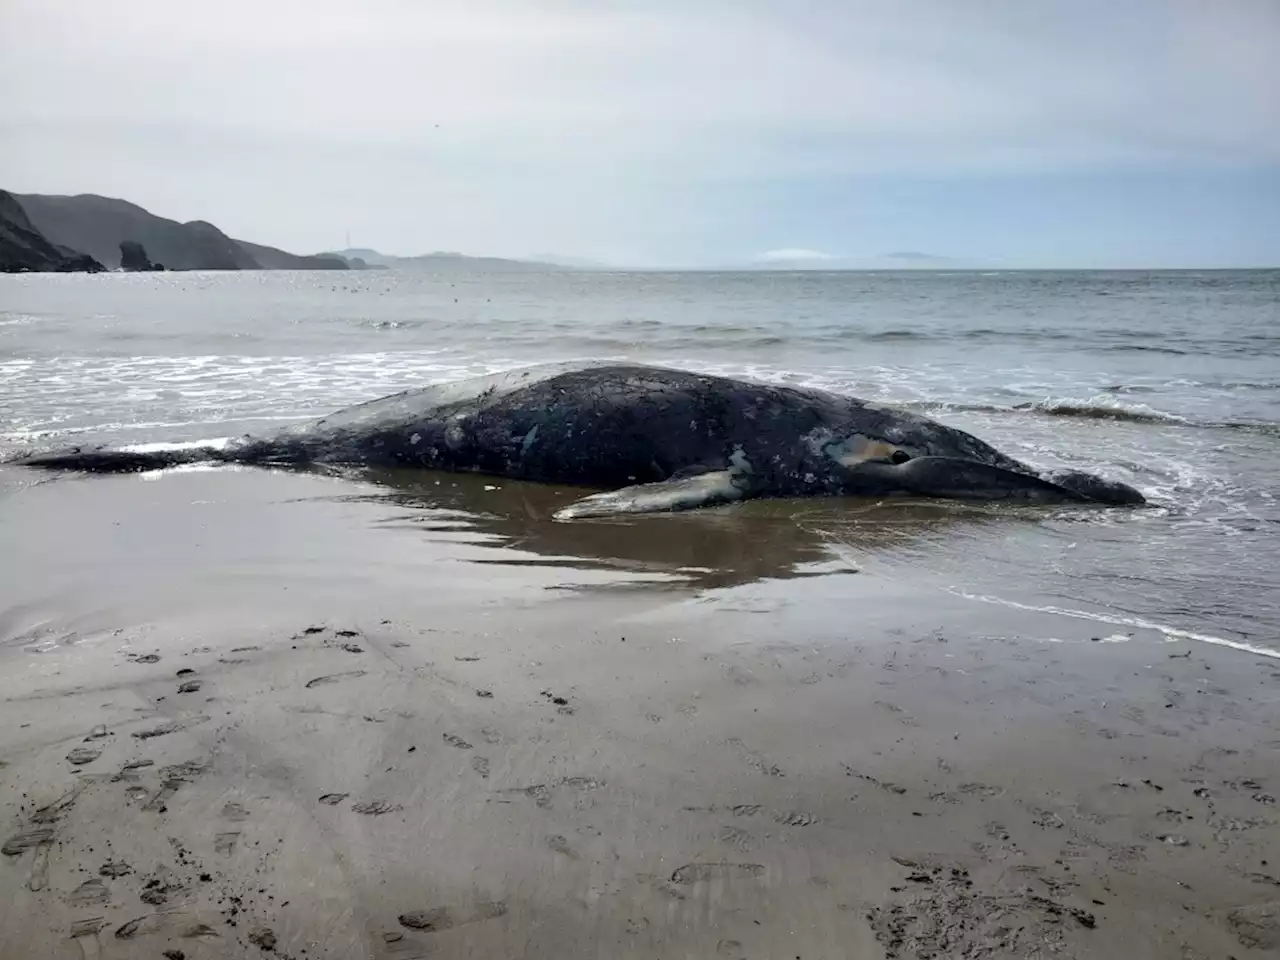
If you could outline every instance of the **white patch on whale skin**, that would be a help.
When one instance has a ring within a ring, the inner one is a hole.
[[[143,453],[176,451],[205,448],[217,450],[226,450],[233,442],[235,438],[227,437],[213,439],[178,442],[163,442],[141,443],[119,446],[120,451],[132,453]]]
[[[563,507],[553,515],[556,520],[566,520],[626,514],[661,512],[687,509],[738,500],[745,496],[745,491],[736,483],[733,470],[721,470],[686,478],[632,486],[589,496]]]
[[[521,451],[522,455],[527,455],[536,439],[538,432],[538,425],[535,424],[526,434],[523,438]]]
[[[832,435],[820,436],[816,432],[808,438],[811,447],[845,467],[854,467],[866,461],[889,461],[893,454],[904,449],[896,444],[861,434],[854,434],[840,439]],[[912,451],[905,451],[910,455]]]
[[[741,445],[736,445],[729,458],[729,468],[727,472],[732,476],[740,478],[753,474],[754,470]]]
[[[738,444],[729,456],[727,469],[692,476],[632,486],[589,496],[566,506],[554,514],[555,519],[564,520],[615,515],[683,510],[740,500],[750,495],[754,470],[744,448]]]
[[[420,433],[415,432],[410,438],[410,445],[416,445],[422,440]]]

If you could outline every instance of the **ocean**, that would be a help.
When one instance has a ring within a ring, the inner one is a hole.
[[[615,521],[588,527],[608,532],[579,539],[500,522],[502,485],[431,481],[411,494],[415,510],[451,519],[437,527],[557,562],[569,559],[663,570],[671,580],[724,586],[857,570],[882,577],[909,577],[938,591],[982,603],[1054,611],[1095,623],[1098,641],[1123,642],[1138,629],[1280,657],[1280,271],[778,273],[478,272],[459,269],[448,274],[381,271],[0,276],[0,458],[73,443],[192,441],[262,431],[410,387],[549,360],[622,358],[819,387],[904,406],[974,433],[1035,466],[1076,466],[1129,482],[1148,495],[1150,506],[1134,510],[824,501],[752,503],[696,515],[628,519],[625,526],[649,525],[642,557],[629,553]],[[0,497],[12,496],[32,479],[26,471],[0,469]],[[706,550],[675,546],[673,523],[706,539]],[[706,579],[717,566],[739,574]]]

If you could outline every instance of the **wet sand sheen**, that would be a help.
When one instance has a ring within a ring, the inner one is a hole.
[[[1277,663],[1138,630],[1123,643],[1096,643],[1096,624],[962,601],[909,576],[854,571],[793,515],[742,512],[587,525],[547,523],[563,492],[463,483],[429,510],[409,482],[393,494],[347,481],[239,470],[12,486],[0,505],[6,552],[0,608],[0,957],[735,957],[1261,957],[1280,947],[1280,864]],[[953,514],[866,532],[866,545],[965,533]]]

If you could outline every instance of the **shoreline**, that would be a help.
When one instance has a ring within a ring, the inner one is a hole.
[[[338,957],[831,957],[1018,956],[1170,958],[1262,957],[1280,947],[1279,663],[1239,651],[1137,631],[1123,643],[1096,643],[1097,623],[962,599],[925,586],[900,564],[892,574],[835,563],[794,523],[740,527],[711,515],[643,527],[543,525],[560,492],[510,490],[521,510],[477,520],[473,501],[432,509],[340,480],[245,471],[195,471],[156,478],[69,479],[5,491],[0,518],[11,545],[0,595],[0,956]]]

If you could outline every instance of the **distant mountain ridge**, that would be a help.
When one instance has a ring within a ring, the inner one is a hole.
[[[129,201],[91,194],[67,195],[26,194],[15,197],[36,229],[55,244],[85,252],[111,269],[120,266],[120,243],[127,240],[142,244],[151,260],[171,270],[332,269],[348,269],[348,264],[342,258],[300,256],[267,246],[234,239],[208,221],[180,222],[160,217]]]
[[[540,260],[468,255],[452,251],[436,251],[425,254],[405,257],[385,254],[371,248],[349,248],[337,251],[332,251],[319,255],[326,257],[338,257],[350,263],[361,262],[369,267],[403,270],[426,269],[446,270],[462,268],[469,269],[476,268],[500,272],[526,272],[575,269],[567,264]]]
[[[69,272],[73,271],[98,272],[104,269],[103,264],[91,257],[76,250],[59,246],[52,242],[34,226],[23,207],[11,193],[0,190],[0,272]]]
[[[794,251],[779,251],[759,257],[749,265],[738,265],[727,268],[757,271],[918,271],[990,269],[1000,265],[978,258],[962,258],[909,250],[894,251],[876,256],[856,257],[826,254],[798,249]],[[795,256],[779,256],[791,253]]]
[[[346,259],[325,254],[307,255],[297,255],[275,248],[238,239],[236,242],[254,258],[260,268],[269,270],[284,269],[345,269],[351,266]]]

